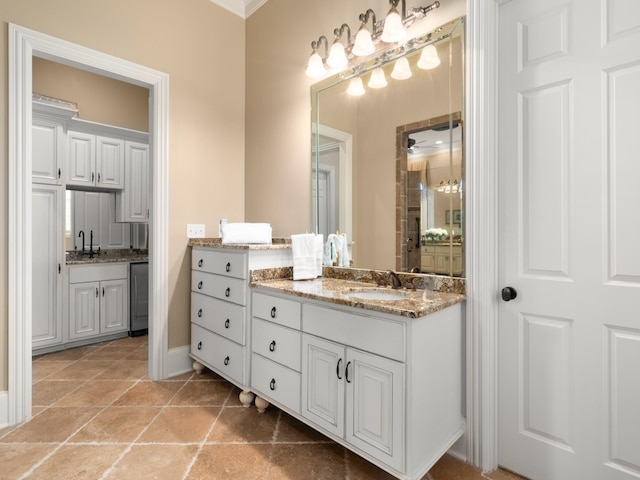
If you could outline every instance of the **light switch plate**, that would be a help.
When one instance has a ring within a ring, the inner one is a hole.
[[[205,225],[203,224],[187,224],[187,237],[190,238],[204,238],[205,236]]]

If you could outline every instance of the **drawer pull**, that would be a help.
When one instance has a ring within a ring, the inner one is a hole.
[[[342,358],[341,357],[338,361],[336,368],[336,374],[338,379],[341,380],[342,378],[340,375],[340,367],[342,362]]]
[[[96,288],[96,298],[100,297],[99,296],[99,290],[100,289]]]
[[[202,342],[200,341],[197,345],[197,349],[200,350],[202,349]]]
[[[348,362],[346,365],[345,370],[345,379],[347,383],[351,383],[351,380],[349,380],[349,367],[351,363],[352,362]]]
[[[225,291],[225,297],[227,297],[227,299],[230,295],[230,287],[227,287]]]
[[[200,308],[197,313],[198,318],[199,317],[203,317],[202,316],[203,311],[202,308]]]
[[[227,273],[230,272],[231,265],[230,262],[228,262],[225,267],[225,269]]]
[[[274,391],[275,390],[276,380],[273,378],[272,378],[269,385],[270,389],[270,390]]]
[[[228,329],[230,325],[230,320],[228,319],[227,318],[224,324],[225,328],[227,328]]]
[[[200,259],[198,262],[198,267],[202,267],[203,265],[203,259]]]
[[[274,339],[270,344],[269,346],[269,350],[270,352],[274,352],[275,351],[276,343]]]
[[[271,312],[270,311],[271,318],[275,318],[276,316],[276,307],[274,307],[276,306],[272,307]]]
[[[202,289],[203,283],[203,281],[199,281],[197,287],[198,289]]]
[[[228,356],[226,356],[224,360],[224,364],[225,366],[229,365],[230,357]]]

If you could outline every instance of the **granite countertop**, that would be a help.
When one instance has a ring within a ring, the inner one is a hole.
[[[99,254],[94,254],[93,258],[90,258],[86,250],[84,254],[80,251],[70,251],[66,252],[66,265],[100,264],[98,263],[144,262],[148,261],[148,249],[102,249]]]
[[[259,250],[284,249],[291,248],[290,238],[272,238],[272,244],[222,244],[222,239],[218,237],[212,237],[210,238],[190,238],[188,242],[188,247],[206,247],[230,249],[249,250]]]
[[[380,272],[346,268],[342,269],[324,267],[323,276],[312,280],[292,280],[291,268],[259,270],[251,272],[251,284],[253,288],[269,290],[327,302],[410,318],[417,318],[434,313],[450,306],[463,302],[466,298],[464,291],[464,280],[454,278],[451,282],[445,277],[438,277],[442,282],[436,281],[436,290],[427,288],[434,285],[433,279],[428,278],[434,276],[399,274],[404,286],[410,278],[418,290],[402,289],[393,289],[388,286],[380,286],[375,282],[362,280],[366,279],[374,280],[376,276],[383,278],[386,272]],[[357,292],[373,292],[385,294],[394,294],[405,297],[399,300],[385,300],[365,299],[349,296]],[[355,271],[355,275],[350,275],[349,271]]]

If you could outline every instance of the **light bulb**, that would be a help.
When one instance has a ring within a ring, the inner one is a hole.
[[[357,56],[367,56],[374,53],[375,49],[370,33],[364,24],[363,24],[357,33],[352,51],[353,54]]]
[[[331,67],[335,69],[344,69],[348,65],[348,61],[346,55],[344,45],[340,41],[336,39],[332,45],[330,51],[329,56],[327,59],[327,64]]]
[[[307,67],[305,72],[307,76],[314,78],[319,77],[325,74],[326,70],[323,64],[322,58],[320,56],[315,50],[310,57]]]
[[[372,73],[369,81],[368,86],[372,88],[381,88],[386,87],[387,83],[384,72],[381,67],[377,67]]]
[[[424,47],[421,53],[420,58],[417,64],[418,67],[425,70],[430,69],[436,68],[440,63],[440,59],[437,52],[435,45],[429,45]]]
[[[408,60],[406,57],[400,57],[395,63],[394,68],[391,74],[391,77],[397,80],[402,80],[410,78],[412,74]]]
[[[365,92],[362,81],[360,77],[354,77],[350,82],[349,86],[347,90],[347,94],[354,96],[362,96]]]
[[[392,7],[385,19],[383,32],[381,36],[381,40],[388,43],[392,43],[400,41],[406,36],[406,30],[402,22],[402,19],[395,7]]]

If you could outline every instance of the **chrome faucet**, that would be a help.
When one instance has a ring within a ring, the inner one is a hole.
[[[84,255],[85,245],[85,234],[83,230],[80,230],[79,233],[78,237],[81,237],[82,239],[82,252]]]
[[[398,289],[402,288],[402,283],[398,275],[394,271],[390,270],[388,272],[391,278],[392,286],[393,289]]]

